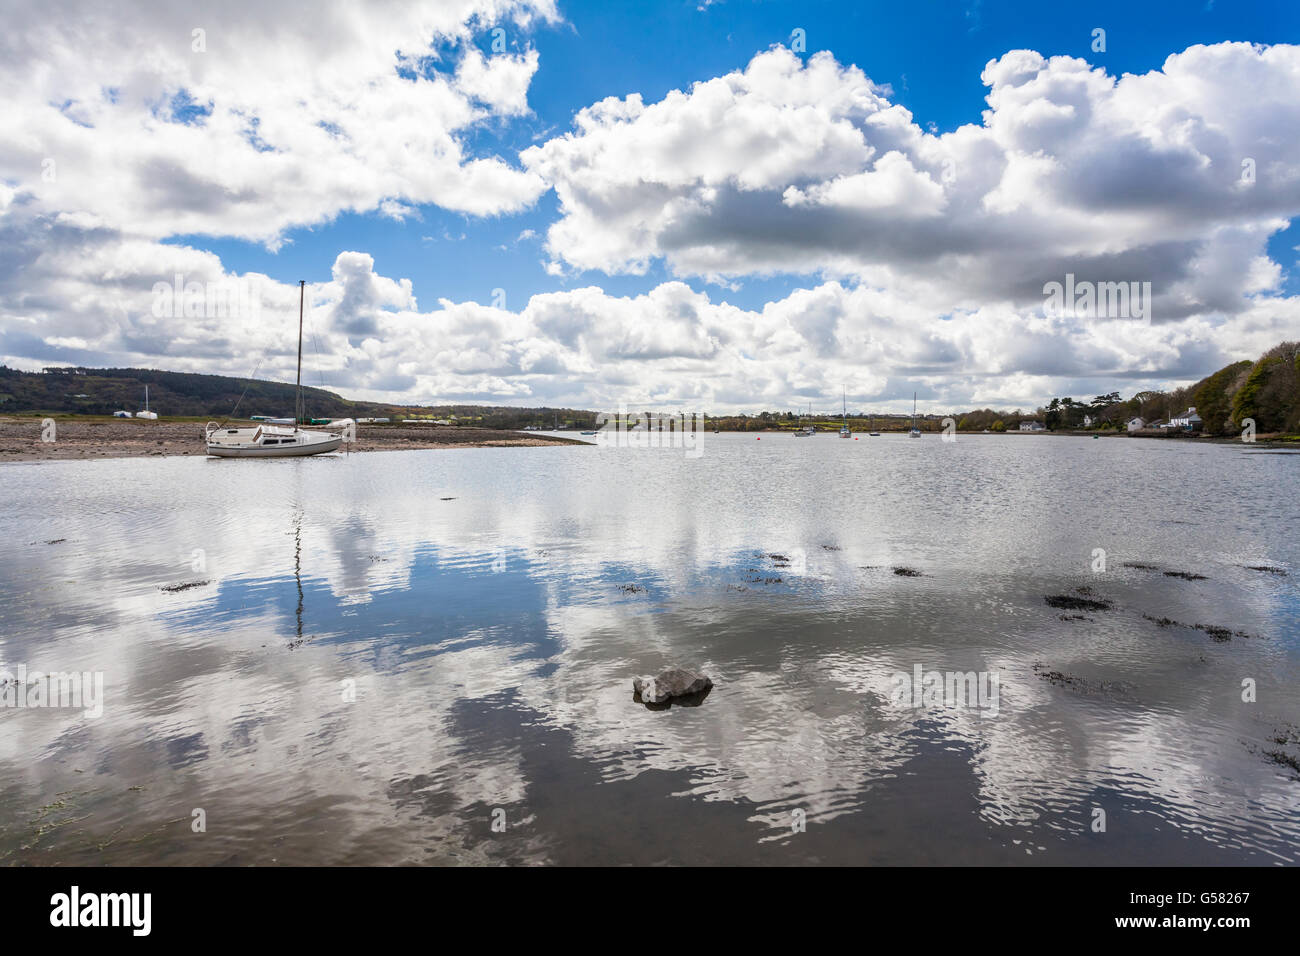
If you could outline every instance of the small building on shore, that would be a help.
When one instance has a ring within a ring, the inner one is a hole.
[[[1194,406],[1192,406],[1180,416],[1171,419],[1169,423],[1169,427],[1184,429],[1182,430],[1195,432],[1201,430],[1203,423],[1201,417],[1197,414]]]
[[[1041,423],[1036,421],[1027,421],[1019,423],[1019,431],[1024,432],[1041,432],[1046,430],[1045,426]]]
[[[1141,430],[1147,427],[1145,420],[1140,417],[1135,417],[1126,422],[1126,428],[1129,433]]]

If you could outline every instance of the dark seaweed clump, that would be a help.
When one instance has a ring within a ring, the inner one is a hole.
[[[1096,680],[1066,673],[1056,670],[1043,670],[1044,665],[1036,662],[1032,668],[1039,678],[1046,680],[1050,683],[1088,694],[1100,693],[1104,694],[1127,693],[1133,690],[1134,686],[1131,682],[1123,681]]]
[[[646,589],[644,587],[634,584],[624,584],[619,586],[622,591],[635,594],[638,593],[645,593]]]
[[[1104,599],[1100,600],[1070,595],[1045,596],[1044,600],[1048,606],[1062,610],[1085,610],[1094,611],[1109,610],[1114,603]]]
[[[1272,566],[1260,565],[1244,566],[1247,569],[1259,572],[1269,573],[1280,576],[1287,576],[1288,572],[1282,568]]]
[[[1147,614],[1142,614],[1145,619],[1154,623],[1161,627],[1169,627],[1173,626],[1186,627],[1204,632],[1217,642],[1229,642],[1233,637],[1246,638],[1251,637],[1247,632],[1240,630],[1235,631],[1230,628],[1222,626],[1201,624],[1187,625],[1166,617],[1157,618]]]
[[[1300,744],[1300,731],[1292,725],[1285,725],[1274,730],[1270,740],[1278,745]]]
[[[180,592],[207,585],[211,581],[203,580],[205,581],[188,582],[165,586],[161,586],[160,590],[170,593]]]
[[[919,577],[924,576],[922,572],[909,567],[900,566],[896,566],[891,569],[895,575],[907,577]]]
[[[1158,566],[1137,562],[1124,562],[1123,567],[1153,571],[1158,570]]]
[[[1263,751],[1263,755],[1272,762],[1288,768],[1300,774],[1300,760],[1293,756],[1283,751],[1277,750]]]
[[[1066,674],[1062,672],[1053,670],[1038,672],[1038,676],[1054,684],[1066,686],[1075,685],[1083,685],[1084,682],[1082,678]]]
[[[1245,745],[1250,752],[1259,754],[1272,763],[1288,769],[1297,775],[1293,779],[1300,780],[1300,758],[1282,749],[1263,750],[1248,742]],[[1275,729],[1267,738],[1268,742],[1283,747],[1294,746],[1300,743],[1300,729],[1293,725],[1287,724]]]

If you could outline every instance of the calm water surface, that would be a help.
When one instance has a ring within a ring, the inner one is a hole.
[[[282,461],[151,459],[0,465],[0,669],[103,672],[103,716],[65,709],[0,708],[0,861],[8,864],[739,863],[1297,863],[1300,854],[1300,712],[1300,457],[1237,446],[1045,437],[873,438],[707,435],[698,460],[678,450],[563,447],[396,452]],[[894,673],[923,670],[989,672],[1000,680],[997,709],[894,706]],[[632,701],[631,678],[676,664],[700,667],[717,683],[701,706],[652,711]],[[1108,610],[1056,610],[1043,599],[1084,588]],[[1222,641],[1195,624],[1241,632]]]

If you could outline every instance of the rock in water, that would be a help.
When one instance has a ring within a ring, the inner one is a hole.
[[[690,696],[705,692],[714,685],[708,676],[679,668],[669,668],[653,678],[634,678],[633,683],[634,691],[643,703],[656,704],[666,702],[673,698]]]

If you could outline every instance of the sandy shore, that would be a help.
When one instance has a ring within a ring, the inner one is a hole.
[[[204,423],[156,421],[55,419],[54,441],[42,441],[42,420],[38,418],[0,417],[0,462],[163,456],[205,456]],[[586,444],[575,440],[488,429],[410,425],[360,425],[351,452],[469,447],[521,447],[566,444]]]

